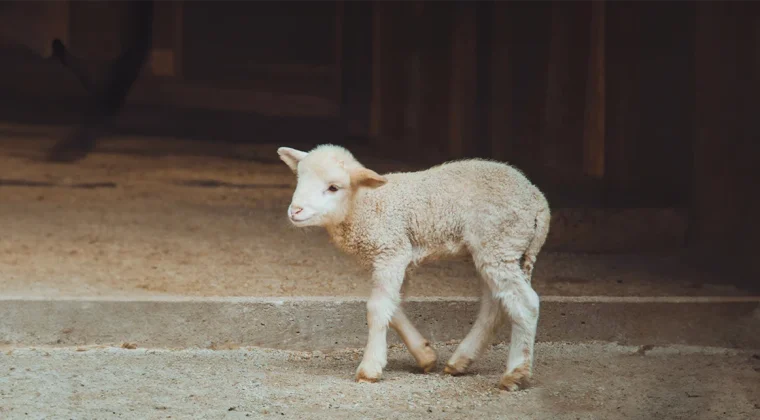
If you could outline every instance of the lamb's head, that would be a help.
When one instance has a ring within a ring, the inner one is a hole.
[[[321,145],[309,152],[305,152],[285,147],[278,148],[278,153],[281,159],[296,173],[298,180],[288,211],[289,220],[297,227],[314,226],[328,226],[340,223],[344,220],[351,209],[354,196],[360,188],[374,188],[384,185],[387,181],[384,177],[360,164],[349,151],[342,147],[330,145]]]

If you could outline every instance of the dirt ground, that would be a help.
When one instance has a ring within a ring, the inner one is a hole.
[[[760,355],[732,350],[686,347],[655,348],[647,351],[634,347],[590,343],[582,345],[538,344],[534,387],[514,393],[501,392],[495,387],[504,366],[507,349],[502,345],[494,346],[473,368],[472,374],[456,378],[436,373],[424,375],[417,372],[412,357],[402,348],[391,349],[384,379],[376,384],[356,384],[351,380],[361,352],[346,350],[325,354],[252,349],[179,351],[111,348],[77,349],[6,349],[0,355],[0,418],[63,418],[86,419],[133,418],[296,418],[300,419],[411,418],[590,419],[747,419],[760,417]],[[441,358],[449,357],[455,346],[441,344],[437,349]]]
[[[0,126],[0,295],[13,296],[193,295],[198,296],[368,296],[370,285],[367,273],[351,259],[333,248],[322,230],[295,230],[284,217],[295,182],[294,176],[276,157],[276,146],[231,145],[223,147],[162,139],[160,144],[147,139],[109,138],[90,157],[74,165],[43,162],[43,154],[53,143],[50,128],[26,129],[19,135],[14,127]],[[679,255],[583,255],[544,252],[539,258],[533,283],[541,295],[608,295],[631,296],[690,295],[743,295],[749,292],[729,286],[714,285],[725,281],[688,266]],[[419,268],[409,281],[408,296],[478,296],[479,280],[470,262],[444,262]],[[373,167],[382,172],[399,166],[383,162],[373,162]]]

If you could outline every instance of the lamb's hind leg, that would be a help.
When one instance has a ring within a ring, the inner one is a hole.
[[[469,366],[483,351],[492,337],[494,331],[502,324],[502,313],[499,302],[495,300],[489,286],[483,282],[479,314],[473,326],[468,334],[458,347],[449,360],[444,370],[445,373],[456,375],[463,374]]]
[[[518,259],[510,262],[496,263],[482,261],[479,265],[481,273],[488,283],[495,299],[500,303],[511,321],[511,336],[507,368],[500,382],[500,388],[510,391],[528,387],[532,374],[534,346],[539,313],[539,297],[530,285],[529,279],[520,266]]]
[[[435,368],[437,360],[437,356],[427,339],[426,340],[406,316],[401,307],[399,307],[391,320],[390,325],[399,335],[423,372],[427,373],[431,371]]]

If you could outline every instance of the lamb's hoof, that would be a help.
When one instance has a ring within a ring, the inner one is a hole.
[[[471,359],[465,358],[461,358],[456,361],[447,363],[444,369],[444,373],[454,376],[457,376],[465,374],[468,368],[472,361]]]
[[[382,373],[382,369],[378,366],[374,367],[361,364],[357,370],[356,375],[356,382],[374,383],[378,382],[380,378]]]
[[[436,369],[437,363],[437,356],[433,348],[428,345],[419,353],[418,365],[424,373],[429,373]]]
[[[501,379],[499,384],[499,388],[505,391],[512,392],[528,388],[530,384],[531,375],[530,370],[519,367],[507,375],[506,373]]]
[[[363,371],[359,371],[356,375],[356,382],[361,383],[375,383],[379,381],[379,376],[369,376]]]

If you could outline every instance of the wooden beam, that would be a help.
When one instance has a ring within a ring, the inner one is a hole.
[[[605,50],[605,1],[593,1],[591,8],[591,14],[590,49],[589,53],[584,126],[583,149],[583,168],[585,174],[598,179],[603,178],[605,173]]]

